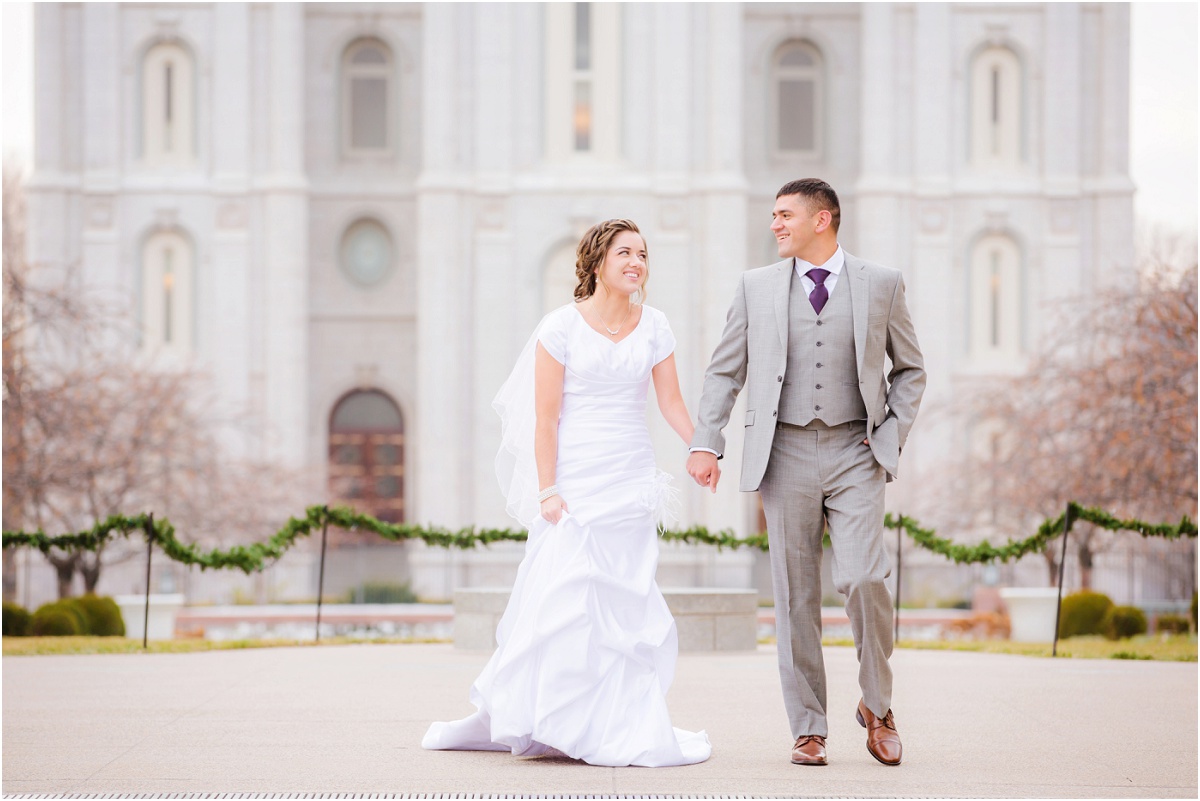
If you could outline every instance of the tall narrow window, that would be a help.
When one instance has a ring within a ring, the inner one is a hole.
[[[172,343],[172,322],[173,288],[175,276],[173,270],[173,250],[168,246],[162,253],[163,269],[162,281],[163,301],[163,342],[168,345]]]
[[[574,149],[578,152],[588,152],[591,148],[592,107],[591,88],[592,77],[591,40],[591,11],[589,3],[574,3],[574,111],[573,115]]]
[[[192,257],[191,246],[183,236],[176,232],[159,232],[150,237],[142,250],[141,317],[144,347],[151,350],[163,349],[183,355],[192,349]]]
[[[1014,166],[1021,162],[1021,68],[1019,60],[1009,49],[991,46],[977,55],[972,66],[971,160],[976,166],[984,168],[998,168]]]
[[[1021,275],[1018,249],[1010,238],[1000,235],[989,235],[980,240],[973,248],[969,273],[970,311],[970,355],[981,366],[1007,367],[1021,354]]]
[[[391,90],[393,66],[390,50],[381,42],[373,39],[364,39],[352,43],[345,51],[342,68],[342,138],[344,151],[351,154],[381,154],[391,149]]]
[[[780,48],[775,57],[773,68],[773,97],[775,150],[782,154],[814,154],[820,151],[822,120],[822,69],[820,55],[814,47],[805,42],[788,42]]]
[[[193,104],[193,70],[191,58],[184,48],[176,44],[159,44],[148,50],[143,64],[142,79],[142,152],[146,163],[152,165],[184,164],[194,157],[193,138],[194,115]]]
[[[573,163],[617,158],[619,149],[619,107],[621,72],[620,3],[559,3],[540,4],[544,15],[544,81],[545,145],[547,159],[552,162]]]

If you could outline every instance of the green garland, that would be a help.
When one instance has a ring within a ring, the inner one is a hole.
[[[1050,541],[1062,534],[1065,516],[1070,513],[1072,520],[1084,520],[1111,531],[1129,531],[1139,533],[1144,537],[1154,536],[1169,539],[1197,537],[1197,526],[1185,515],[1178,524],[1150,524],[1136,520],[1121,520],[1100,509],[1083,507],[1072,501],[1068,506],[1069,510],[1055,518],[1045,520],[1034,535],[1024,540],[1007,542],[1004,546],[993,546],[985,540],[973,546],[962,545],[936,536],[935,532],[922,528],[913,520],[902,515],[894,518],[890,513],[885,516],[885,527],[902,528],[919,546],[959,563],[983,563],[998,560],[1004,562],[1044,551]]]
[[[345,507],[310,506],[303,518],[290,518],[278,532],[264,542],[202,552],[197,546],[178,541],[174,527],[168,520],[154,520],[150,514],[131,516],[114,515],[84,532],[51,537],[42,532],[3,532],[3,547],[34,547],[46,554],[51,549],[96,551],[114,535],[127,537],[138,531],[148,536],[174,561],[207,569],[236,568],[248,573],[262,570],[270,560],[278,559],[300,539],[328,525],[348,530],[367,530],[391,541],[420,540],[431,546],[466,549],[501,541],[522,542],[528,537],[525,530],[467,527],[454,532],[445,528],[387,523]],[[885,515],[885,527],[904,530],[919,546],[959,563],[1005,562],[1044,550],[1049,542],[1062,533],[1065,515],[1070,514],[1073,520],[1084,520],[1111,531],[1132,531],[1143,535],[1172,539],[1197,537],[1197,527],[1186,515],[1177,526],[1119,519],[1100,509],[1086,508],[1071,502],[1068,512],[1043,522],[1033,536],[997,547],[985,541],[969,547],[939,537],[906,516]],[[766,532],[740,539],[727,529],[714,533],[699,525],[683,530],[663,530],[663,540],[733,549],[748,547],[769,550]]]

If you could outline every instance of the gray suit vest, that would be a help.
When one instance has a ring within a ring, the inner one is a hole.
[[[787,363],[780,400],[779,421],[796,425],[806,425],[816,419],[830,426],[868,418],[860,390],[853,331],[852,307],[848,283],[850,276],[843,270],[820,315],[816,314],[793,267],[790,285]]]

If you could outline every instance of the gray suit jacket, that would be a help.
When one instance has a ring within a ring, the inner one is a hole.
[[[725,452],[724,429],[737,396],[744,384],[748,391],[740,491],[757,491],[770,457],[787,357],[789,289],[794,262],[790,259],[743,273],[727,317],[725,329],[706,372],[692,446]],[[860,389],[867,413],[870,448],[890,480],[898,474],[898,458],[917,414],[926,381],[923,359],[906,303],[902,276],[898,270],[874,264],[845,253],[845,264],[838,283],[845,281],[851,296],[855,348]],[[890,358],[893,367],[884,379],[885,354]]]

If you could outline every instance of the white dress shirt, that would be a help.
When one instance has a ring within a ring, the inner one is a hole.
[[[845,255],[839,244],[834,254],[823,264],[815,265],[794,257],[794,268],[800,280],[806,295],[811,295],[816,284],[805,274],[811,269],[818,267],[826,270],[830,273],[824,281],[824,285],[831,296],[845,262]]]

